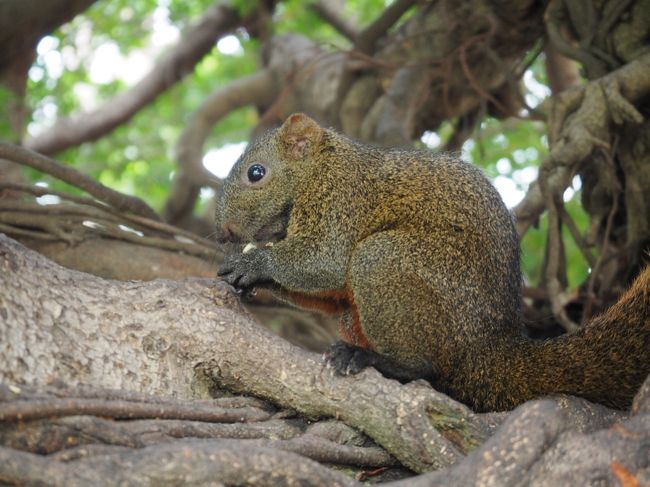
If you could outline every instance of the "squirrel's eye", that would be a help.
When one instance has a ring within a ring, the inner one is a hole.
[[[252,183],[258,182],[264,177],[266,173],[266,168],[262,165],[257,163],[252,165],[248,168],[247,174],[248,180]]]

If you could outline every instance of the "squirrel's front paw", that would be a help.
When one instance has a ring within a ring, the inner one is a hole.
[[[328,348],[323,356],[327,365],[332,367],[337,375],[351,375],[356,374],[373,363],[372,356],[372,352],[363,348],[352,345],[343,341],[337,341]]]
[[[263,282],[270,281],[268,259],[268,250],[264,249],[255,249],[246,253],[236,254],[232,254],[226,257],[217,274],[223,278],[229,284],[240,290],[249,288],[256,284]]]

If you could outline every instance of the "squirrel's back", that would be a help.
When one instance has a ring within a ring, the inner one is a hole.
[[[463,328],[468,336],[498,332],[502,326],[519,328],[521,321],[521,280],[519,258],[519,244],[513,218],[497,191],[481,170],[452,154],[418,150],[388,149],[360,144],[328,129],[322,147],[330,163],[323,167],[323,180],[336,181],[345,188],[333,189],[334,194],[346,194],[346,201],[329,204],[331,211],[339,212],[338,207],[344,205],[349,213],[345,218],[370,235],[389,230],[400,231],[412,236],[414,265],[418,266],[417,273],[425,279],[434,279],[436,288],[440,285],[440,272],[448,276],[449,285],[466,287],[455,296],[465,295],[465,301],[456,305],[464,311],[458,314],[465,322]],[[312,195],[313,187],[306,193]]]

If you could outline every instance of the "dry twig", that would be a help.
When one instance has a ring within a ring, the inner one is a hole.
[[[132,213],[155,220],[159,219],[158,215],[143,201],[138,198],[122,194],[107,187],[70,167],[65,166],[54,160],[32,151],[7,142],[0,141],[0,157],[14,162],[28,166],[53,176],[65,182],[82,189],[102,201],[113,206],[121,211]]]

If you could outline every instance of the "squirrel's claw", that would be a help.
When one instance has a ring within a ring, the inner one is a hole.
[[[246,253],[238,254],[233,254],[226,257],[223,263],[219,268],[217,274],[226,282],[234,287],[240,292],[248,293],[256,284],[269,280],[265,278],[265,265],[266,261],[264,257],[263,250],[256,249]]]
[[[354,375],[373,363],[367,350],[350,344],[343,341],[338,341],[330,346],[322,356],[327,366],[333,368],[335,374],[343,376]]]

